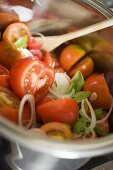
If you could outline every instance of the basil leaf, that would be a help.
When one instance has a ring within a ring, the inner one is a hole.
[[[72,92],[74,90],[76,94],[79,90],[80,91],[84,84],[85,83],[84,78],[81,72],[79,71],[77,71],[74,76],[73,76],[71,80],[70,85],[67,92],[68,93]]]
[[[74,100],[75,98],[77,102],[82,102],[82,99],[85,99],[89,97],[91,93],[90,91],[81,91],[77,92],[74,96]]]
[[[89,124],[89,121],[86,119],[88,118],[82,117],[78,119],[73,128],[73,132],[78,134],[82,133],[86,133],[85,132]]]
[[[23,48],[27,47],[27,43],[28,37],[26,36],[28,35],[24,36],[19,39],[15,42],[15,45],[19,47],[19,48]]]
[[[108,133],[101,128],[97,126],[94,128],[94,129],[97,134],[101,136],[106,136]]]
[[[96,118],[97,120],[101,118],[103,114],[103,111],[100,107],[100,109],[96,109],[95,112]]]

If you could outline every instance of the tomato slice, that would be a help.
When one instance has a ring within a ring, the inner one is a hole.
[[[69,77],[70,75],[71,77],[75,75],[74,74],[78,71],[82,71],[81,72],[85,78],[87,77],[93,72],[94,68],[94,64],[93,60],[89,57],[87,57],[85,58],[76,65],[74,67],[69,73]]]
[[[92,74],[91,76],[86,79],[85,84],[83,88],[84,91],[89,91],[93,93],[94,91],[97,95],[97,96],[96,100],[92,101],[90,101],[92,105],[94,108],[98,108],[109,109],[111,104],[111,97],[109,89],[106,81],[103,74]]]
[[[3,34],[3,40],[9,42],[9,43],[13,43],[14,44],[17,40],[26,35],[29,37],[31,36],[31,34],[28,28],[25,24],[21,23],[12,23],[14,24],[10,24],[6,29]]]
[[[60,56],[60,63],[63,68],[67,71],[69,71],[72,67],[72,66],[78,62],[85,54],[85,52],[81,47],[74,44],[70,45],[64,48],[61,53]]]
[[[30,93],[34,95],[39,95],[39,97],[47,94],[48,90],[49,87],[53,84],[54,78],[54,69],[43,62],[37,59],[29,58],[25,58],[20,60],[15,64],[13,65],[10,71],[10,82],[12,90],[16,93],[18,97],[22,98],[25,94]]]
[[[78,117],[79,113],[78,105],[76,101],[73,99],[59,99],[55,100],[52,100],[37,106],[36,111],[37,109],[37,112],[41,118],[44,123],[48,122],[52,122],[54,121],[66,123],[71,124],[69,125],[73,126]]]
[[[44,131],[46,134],[47,132],[47,134],[50,138],[59,139],[72,139],[72,132],[71,131],[65,124],[57,122],[49,122],[51,123],[47,123],[42,126],[41,127],[40,129]]]

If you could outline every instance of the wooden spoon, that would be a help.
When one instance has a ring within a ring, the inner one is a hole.
[[[90,33],[92,33],[111,26],[113,25],[113,18],[111,19],[105,20],[89,26],[73,32],[64,34],[65,35],[53,36],[49,36],[45,37],[45,41],[42,37],[35,37],[36,40],[40,43],[44,43],[43,47],[41,48],[43,49],[50,52],[51,51],[53,50],[65,42],[79,37],[86,35]]]

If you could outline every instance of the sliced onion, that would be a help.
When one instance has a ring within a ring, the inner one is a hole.
[[[70,93],[66,95],[62,95],[56,92],[50,88],[49,87],[49,91],[57,98],[72,98],[75,93],[74,89],[71,93]]]
[[[56,73],[55,75],[55,79],[53,85],[52,86],[52,90],[56,92],[57,93],[62,94],[60,95],[65,95],[66,94],[70,84],[70,80],[69,76],[65,73]]]
[[[81,135],[83,134],[76,134],[74,133],[72,137],[74,139],[78,139],[83,136]]]
[[[32,123],[34,127],[36,124],[35,109],[35,102],[34,97],[30,94],[26,94],[22,99],[19,106],[19,110],[18,121],[19,126],[23,127],[23,123],[22,118],[24,116],[22,116],[24,112],[23,113],[24,106],[27,101],[30,103],[31,111],[31,115],[30,119],[28,123],[25,127],[28,129],[32,126]]]
[[[86,100],[85,98],[85,100],[87,103],[90,110],[91,116],[91,123],[89,127],[90,130],[93,130],[96,124],[96,117],[95,112],[90,103],[87,98]]]
[[[46,39],[44,35],[40,33],[36,33],[36,35],[40,36],[42,41],[41,45],[40,43],[42,49],[43,48],[46,46]],[[37,40],[38,42],[38,38],[37,36]],[[40,41],[39,40],[39,42],[40,42]]]
[[[83,116],[87,118],[90,122],[90,126],[88,127],[88,131],[89,131],[93,130],[96,124],[96,118],[94,110],[91,105],[89,101],[87,100],[89,99],[83,99],[82,102],[81,107],[83,114]],[[90,110],[91,116],[91,118],[89,117],[85,110],[85,105],[84,107],[85,101],[87,103]]]
[[[97,120],[96,122],[97,124],[105,122],[107,120],[111,113],[113,108],[113,99],[111,95],[111,105],[109,110],[105,117],[100,120]]]
[[[90,137],[94,139],[96,136],[96,134],[94,130],[92,130],[90,131],[92,135],[92,136]]]
[[[85,110],[85,99],[83,99],[81,103],[81,107],[82,115],[90,121],[91,119],[88,115]]]

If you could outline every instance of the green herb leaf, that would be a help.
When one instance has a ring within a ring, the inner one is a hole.
[[[101,109],[96,109],[95,112],[96,118],[97,120],[101,118],[103,114],[103,109],[99,108]]]
[[[90,91],[81,91],[77,92],[74,96],[74,100],[75,98],[77,102],[82,102],[82,99],[85,99],[89,97],[91,93]]]
[[[28,35],[24,36],[19,39],[15,42],[15,45],[19,47],[19,48],[23,48],[27,47],[27,43],[28,37],[26,36]]]
[[[84,82],[84,78],[81,72],[79,71],[77,71],[73,77],[72,77],[70,85],[67,92],[68,93],[72,92],[74,89],[75,93],[76,93],[81,90],[83,86],[85,81]]]
[[[101,136],[106,136],[108,133],[101,128],[97,126],[94,128],[94,129],[97,134]]]
[[[88,118],[82,117],[79,119],[78,119],[73,128],[73,132],[78,134],[82,133],[86,133],[85,132],[89,124],[89,121],[86,119]]]

